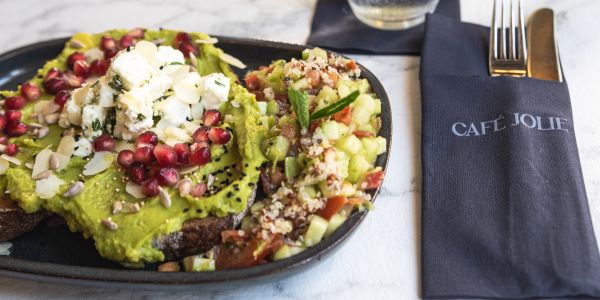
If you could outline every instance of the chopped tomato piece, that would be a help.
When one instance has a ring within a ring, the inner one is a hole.
[[[342,110],[338,112],[333,115],[334,120],[338,122],[343,123],[349,126],[351,124],[352,120],[351,108],[349,105]]]
[[[264,246],[260,250],[258,253],[254,253],[256,261],[260,263],[264,262],[267,257],[268,256],[278,250],[283,246],[284,242],[282,236],[278,234],[274,234],[276,235],[271,236]]]
[[[374,135],[373,133],[366,131],[360,130],[356,130],[352,133],[357,137],[360,138],[369,137],[373,137]]]
[[[364,179],[362,185],[366,190],[375,189],[379,188],[381,186],[384,176],[384,175],[383,171],[379,170],[375,171],[367,174]]]
[[[260,85],[260,81],[257,75],[248,75],[245,79],[246,86],[248,90],[253,91],[259,89]]]
[[[253,91],[251,92],[254,93],[257,101],[263,101],[265,98],[264,93],[258,90]]]
[[[328,220],[335,214],[343,208],[343,207],[347,202],[347,198],[344,196],[333,196],[335,197],[328,198],[327,202],[324,208],[320,209],[317,213],[322,217]]]
[[[315,120],[317,121],[312,121],[309,127],[309,131],[310,133],[314,133],[315,131],[319,126],[321,122],[321,120]]]
[[[229,243],[226,243],[219,245],[215,261],[215,265],[216,269],[220,270],[242,268],[252,266],[257,263],[254,256],[254,252],[258,246],[258,241],[255,239],[253,239],[241,246],[237,246]]]
[[[223,243],[227,242],[238,241],[243,239],[243,237],[239,234],[238,230],[223,230],[221,233],[222,241]]]
[[[355,61],[353,60],[349,60],[346,64],[346,70],[352,70],[356,68],[357,66]]]

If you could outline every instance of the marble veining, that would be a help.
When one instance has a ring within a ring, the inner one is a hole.
[[[357,231],[334,256],[302,274],[280,281],[242,288],[211,291],[172,292],[167,290],[158,292],[104,289],[61,285],[14,279],[0,276],[0,299],[83,299],[106,299],[117,298],[140,299],[268,299],[415,299],[419,299],[420,181],[420,125],[419,58],[402,56],[376,56],[354,55],[356,59],[372,71],[382,82],[391,100],[393,119],[393,144],[387,178],[376,204],[376,209],[371,212]],[[206,32],[212,34],[257,38],[303,43],[309,34],[315,0],[238,0],[216,1],[134,0],[119,1],[67,0],[24,0],[18,1],[0,0],[0,53],[31,43],[70,35],[78,31],[97,32],[112,28],[159,27]],[[600,41],[595,30],[600,27],[600,2],[595,0],[525,0],[527,14],[540,6],[550,6],[556,10],[558,32],[562,61],[569,84],[582,165],[595,227],[600,229],[600,136],[597,132],[600,127],[600,120],[597,116],[600,109]],[[486,25],[490,21],[492,1],[462,0],[461,9],[463,20]],[[600,241],[600,230],[595,230]]]

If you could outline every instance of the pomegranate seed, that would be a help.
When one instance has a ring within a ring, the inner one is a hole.
[[[53,77],[44,82],[43,83],[44,88],[47,92],[51,94],[55,94],[60,91],[68,88],[68,86],[64,79],[60,77]]]
[[[53,78],[61,78],[63,77],[63,73],[59,70],[56,68],[51,68],[46,75],[43,81],[44,82],[45,82]]]
[[[171,187],[176,185],[179,179],[179,175],[176,169],[175,169],[171,167],[166,167],[168,168],[161,168],[155,176],[157,180],[159,185],[163,186],[167,186]]]
[[[84,79],[76,75],[72,74],[67,74],[65,77],[65,81],[68,86],[72,88],[77,88],[82,86],[84,82]]]
[[[148,197],[152,197],[158,195],[159,191],[159,185],[157,180],[153,178],[146,181],[142,183],[142,193]]]
[[[26,101],[24,97],[20,96],[12,96],[14,97],[9,97],[5,99],[5,103],[4,105],[5,109],[14,110],[18,110],[24,107]]]
[[[149,166],[155,159],[153,152],[153,149],[150,147],[141,147],[143,148],[138,148],[134,153],[134,155],[135,161],[144,164],[144,165]]]
[[[66,90],[61,90],[63,91],[59,91],[54,98],[54,103],[61,106],[61,107],[64,106],[70,97],[70,93]]]
[[[201,147],[191,151],[189,159],[191,164],[196,165],[204,165],[211,161],[211,153],[209,148],[207,147]]]
[[[190,57],[190,53],[191,54],[195,56],[197,55],[199,51],[198,48],[189,42],[183,42],[178,48],[183,54],[186,58]]]
[[[199,127],[201,128],[196,129],[192,136],[193,140],[196,142],[206,142],[210,141],[208,134],[210,130],[210,127],[206,126]]]
[[[167,145],[159,145],[154,148],[154,155],[159,166],[164,167],[170,167],[175,166],[175,165],[177,161],[177,155],[173,148]]]
[[[192,151],[196,151],[194,150],[204,147],[210,148],[210,146],[208,142],[195,142],[190,146],[190,150]]]
[[[21,95],[27,99],[28,101],[32,101],[37,99],[41,96],[41,91],[39,87],[34,84],[30,82],[25,82],[21,87]]]
[[[4,136],[0,136],[0,144],[6,144],[8,141],[8,137]]]
[[[149,144],[155,147],[158,143],[158,136],[152,131],[146,131],[138,136],[136,140],[136,144]]]
[[[79,52],[73,52],[67,59],[67,64],[70,70],[74,68],[74,64],[78,61],[86,61],[86,58],[84,54]]]
[[[145,29],[141,28],[136,28],[130,31],[129,31],[128,35],[132,37],[137,39],[141,39],[143,38],[145,33]]]
[[[7,110],[5,114],[6,116],[6,120],[9,124],[14,123],[18,123],[21,119],[22,114],[20,110]]]
[[[209,133],[209,137],[212,142],[216,144],[225,144],[229,142],[231,138],[231,134],[226,130],[220,127],[214,127],[210,129]]]
[[[123,150],[121,151],[120,151],[117,157],[117,160],[119,164],[120,165],[124,168],[128,168],[132,166],[135,162],[134,156],[134,152],[130,150]]]
[[[114,138],[113,138],[108,134],[102,134],[93,141],[94,150],[95,152],[106,151],[114,151],[116,142]]]
[[[118,50],[116,49],[113,49],[109,50],[105,50],[104,53],[104,57],[107,61],[108,60],[114,57],[118,52]]]
[[[208,110],[204,112],[203,119],[203,124],[206,126],[214,126],[218,125],[221,120],[221,113],[217,110]]]
[[[127,34],[123,35],[119,41],[119,47],[122,49],[128,48],[129,47],[135,45],[135,41],[133,37]]]
[[[73,72],[76,76],[84,78],[88,77],[90,72],[90,68],[88,64],[85,60],[79,60],[74,63],[73,68]]]
[[[174,40],[174,45],[178,48],[184,42],[190,43],[191,41],[191,37],[185,32],[179,32],[176,36]]]
[[[107,51],[114,50],[117,48],[115,40],[110,36],[106,35],[101,38],[100,47],[100,49],[106,52]]]
[[[5,153],[9,156],[13,156],[17,154],[18,150],[18,146],[16,144],[12,143],[7,145]]]
[[[147,177],[146,171],[144,167],[141,163],[133,163],[127,170],[128,175],[130,179],[139,184],[141,184]]]
[[[156,164],[152,164],[152,165],[148,170],[147,175],[148,173],[148,178],[155,178],[160,170],[162,168]]]
[[[204,182],[200,182],[194,186],[190,192],[190,194],[194,197],[202,197],[206,191],[207,189],[207,187],[205,183]]]
[[[24,135],[27,132],[28,126],[21,122],[16,122],[18,123],[8,123],[5,131],[8,136],[15,137]]]
[[[99,60],[95,60],[91,63],[89,68],[90,74],[97,76],[104,76],[107,71],[109,67],[109,65],[107,61],[98,59]]]
[[[179,166],[183,166],[188,164],[189,160],[190,150],[189,146],[185,143],[179,143],[174,145],[174,150],[177,156],[177,163]]]
[[[0,115],[0,130],[4,130],[4,128],[6,127],[7,119],[6,121],[6,116],[4,115]]]

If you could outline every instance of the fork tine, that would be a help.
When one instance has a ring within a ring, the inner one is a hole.
[[[505,15],[504,0],[501,0],[501,10],[500,14],[501,22],[500,31],[501,29],[500,36],[500,57],[501,59],[505,59],[507,58],[506,53],[506,32]]]
[[[497,33],[496,12],[497,14],[496,7],[496,0],[494,0],[493,7],[492,20],[490,28],[490,58],[498,59],[498,48],[497,37]]]
[[[508,57],[511,59],[515,59],[516,54],[515,45],[515,30],[516,28],[514,20],[514,14],[515,16],[514,9],[513,0],[510,0],[510,9],[508,10],[509,14],[508,18],[509,22],[508,43]]]
[[[518,0],[518,15],[519,21],[518,28],[519,46],[518,51],[519,49],[519,59],[525,61],[527,61],[527,45],[526,40],[525,29],[523,13],[522,7],[521,0]]]

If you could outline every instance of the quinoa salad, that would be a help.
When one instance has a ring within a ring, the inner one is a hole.
[[[381,128],[381,104],[355,61],[317,48],[304,50],[298,59],[274,61],[239,78],[231,68],[246,69],[243,62],[218,49],[218,40],[205,34],[167,30],[154,31],[139,28],[132,30],[114,30],[97,34],[78,33],[69,40],[61,54],[38,71],[37,75],[14,91],[0,91],[2,110],[0,117],[0,187],[8,198],[27,214],[45,212],[62,218],[70,230],[93,240],[100,256],[129,268],[139,268],[151,263],[161,272],[193,272],[243,268],[287,258],[314,246],[337,230],[353,212],[372,208],[372,195],[382,184],[385,172],[374,162],[388,148],[386,139],[378,135]]]

